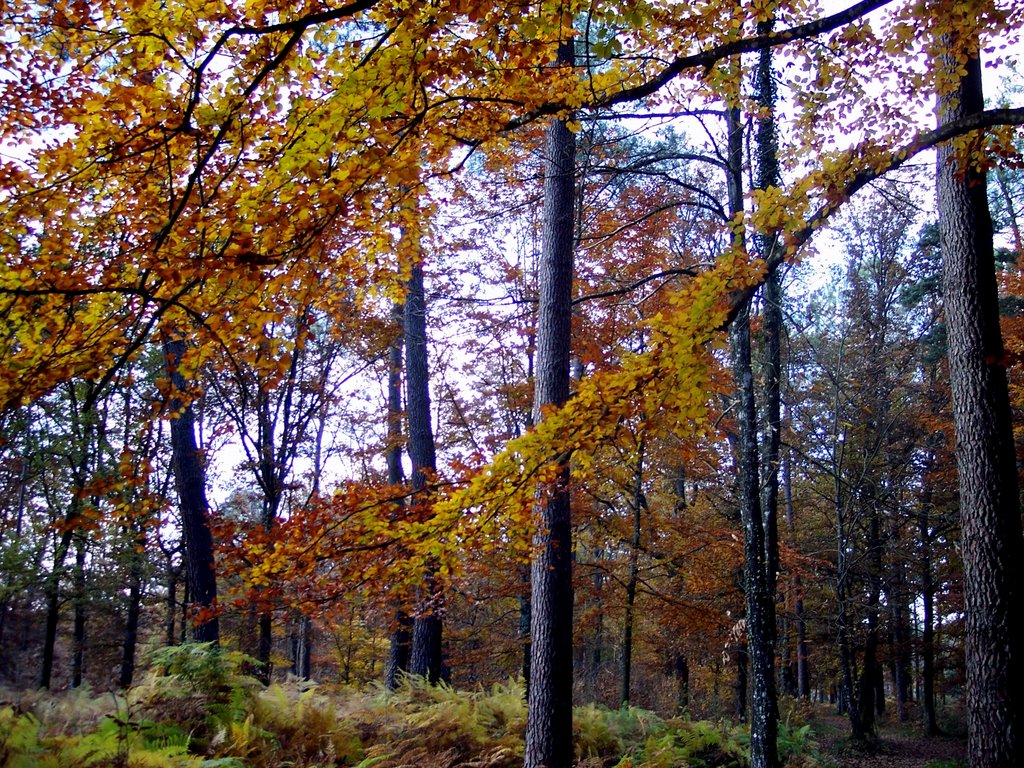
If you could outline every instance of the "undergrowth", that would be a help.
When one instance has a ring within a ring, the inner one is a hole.
[[[124,694],[96,696],[85,690],[56,696],[33,692],[0,692],[0,768],[308,768],[332,766],[355,768],[518,768],[523,759],[526,712],[521,684],[513,681],[470,693],[407,678],[397,691],[327,690],[296,681],[263,687],[242,672],[253,660],[198,644],[161,650],[152,660],[151,673]],[[578,768],[746,768],[748,739],[741,729],[727,724],[663,719],[651,711],[633,708],[614,710],[587,704],[574,712],[574,747]],[[780,755],[789,768],[817,766],[816,751],[808,726],[786,723],[780,727]]]

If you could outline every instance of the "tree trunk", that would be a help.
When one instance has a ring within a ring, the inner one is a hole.
[[[71,688],[78,688],[82,686],[84,671],[84,658],[86,638],[86,595],[85,572],[86,552],[84,536],[80,534],[75,539],[76,555],[74,574],[74,615],[72,641],[73,645]]]
[[[389,484],[395,487],[405,484],[405,475],[402,463],[402,364],[404,344],[404,308],[402,302],[395,302],[392,307],[391,318],[395,333],[388,351],[387,430],[388,439],[386,457]],[[398,601],[394,607],[395,614],[391,630],[388,656],[385,666],[384,684],[387,690],[395,690],[398,686],[402,676],[409,672],[412,641],[412,619],[405,605]],[[395,514],[405,505],[401,502],[396,502],[399,508]]]
[[[179,570],[173,566],[171,555],[167,555],[167,586],[165,626],[165,644],[169,647],[175,645],[177,641],[176,629],[177,609],[177,590],[179,579]]]
[[[630,566],[626,589],[626,605],[623,636],[621,688],[620,693],[620,706],[627,706],[630,700],[631,670],[634,624],[634,611],[639,573],[639,551],[641,539],[641,514],[645,503],[643,491],[644,445],[642,439],[638,448],[637,462],[635,470],[632,506],[633,518],[633,533],[630,554]]]
[[[40,687],[49,690],[52,680],[57,632],[60,615],[60,583],[64,564],[74,531],[67,526],[77,519],[81,502],[77,498],[72,501],[72,509],[65,518],[65,529],[55,547],[52,570],[44,585],[44,593],[46,600],[46,613],[40,673]]]
[[[569,488],[569,456],[562,456],[562,467],[554,486],[539,499],[535,555],[531,572],[531,620],[532,650],[524,768],[570,768],[573,761],[572,726],[572,628],[573,606],[571,522]],[[575,137],[564,121],[555,121],[547,128],[545,149],[544,230],[540,262],[535,391],[535,420],[540,422],[543,406],[564,404],[569,397],[574,238]],[[555,64],[570,67],[574,61],[572,39],[560,42]]]
[[[519,615],[518,632],[522,650],[521,672],[524,683],[524,697],[528,702],[531,674],[531,660],[532,656],[531,633],[532,600],[530,591],[531,571],[529,563],[519,566],[521,589],[519,600]],[[527,381],[530,386],[534,386],[534,355],[535,335],[531,334],[528,338],[527,349]],[[525,423],[527,430],[534,426],[532,409],[525,414]]]
[[[739,401],[737,410],[738,432],[737,466],[741,517],[744,536],[744,587],[748,649],[751,665],[751,768],[774,768],[777,764],[777,704],[774,667],[775,643],[774,563],[776,558],[770,549],[775,544],[772,518],[762,510],[756,408],[751,356],[749,300],[738,312],[731,327],[734,379]],[[729,184],[730,214],[742,213],[742,129],[737,108],[729,108],[727,115],[729,150]],[[744,247],[742,233],[736,233],[735,247]]]
[[[806,621],[804,613],[803,586],[801,574],[796,572],[791,580],[794,597],[794,618],[796,626],[796,695],[809,702],[811,696],[810,677],[806,631]],[[792,543],[795,548],[795,517],[792,497],[791,454],[787,451],[782,460],[782,486],[787,522]]]
[[[676,713],[679,715],[685,715],[689,708],[689,666],[685,655],[678,652],[675,656],[673,666],[673,675],[676,681]]]
[[[191,403],[184,406],[178,394],[173,394],[169,403],[172,450],[172,464],[179,501],[186,555],[188,594],[200,613],[193,626],[192,637],[197,642],[219,643],[219,624],[216,612],[217,593],[212,536],[209,525],[209,507],[206,496],[204,466],[195,436],[194,415]],[[172,389],[175,393],[184,392],[187,386],[178,368],[186,346],[181,338],[164,342],[164,353],[170,373]]]
[[[145,539],[141,532],[136,532],[133,549],[131,555],[128,585],[128,599],[122,647],[122,661],[118,681],[120,687],[125,688],[132,684],[134,675],[139,625],[141,613],[142,571],[141,556],[137,549],[144,545]]]
[[[274,529],[282,497],[282,469],[284,465],[277,452],[275,442],[275,424],[271,412],[270,395],[260,387],[258,391],[258,477],[263,495],[261,525],[268,534]],[[269,685],[272,677],[273,625],[273,612],[264,599],[258,599],[256,604],[261,604],[257,622],[258,630],[255,677],[265,685]],[[301,351],[297,348],[293,353],[290,370],[294,371]],[[258,587],[258,592],[263,593],[263,589]]]
[[[930,517],[932,502],[932,491],[929,478],[926,480],[919,523],[919,530],[921,550],[920,567],[920,584],[922,604],[922,639],[921,643],[922,673],[922,692],[920,698],[925,731],[928,736],[938,735],[940,731],[937,723],[935,707],[935,649],[934,626],[934,604],[936,589],[934,583],[932,559],[932,535]],[[930,454],[924,472],[926,479],[932,466],[933,454]]]
[[[1015,613],[1021,609],[1021,567],[1024,557],[1015,455],[1004,352],[999,324],[991,224],[984,173],[959,165],[950,145],[941,145],[938,152],[938,200],[943,271],[944,304],[948,329],[948,354],[953,402],[960,493],[964,581],[969,762],[972,768],[1007,768],[1018,764],[1024,749],[1021,692],[1024,688],[1024,634],[1013,630]],[[937,107],[940,125],[983,110],[981,64],[976,53],[964,63],[956,58],[957,49],[973,48],[962,40],[946,39],[941,64],[947,72],[966,71],[952,93],[940,96]]]
[[[436,470],[435,448],[431,422],[427,346],[426,305],[422,261],[412,266],[404,308],[406,395],[406,406],[409,433],[408,448],[412,464],[412,487],[414,504],[429,504],[428,483]],[[419,603],[412,631],[412,648],[409,663],[411,674],[422,676],[435,685],[443,675],[441,598],[433,567],[429,566],[420,591]]]

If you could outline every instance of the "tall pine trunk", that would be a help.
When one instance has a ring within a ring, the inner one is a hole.
[[[572,724],[572,629],[573,605],[571,519],[569,489],[569,456],[561,457],[562,468],[553,487],[544,492],[537,505],[536,553],[531,568],[531,663],[524,768],[570,768],[573,761]],[[545,141],[544,220],[543,242],[539,268],[539,292],[535,386],[535,420],[540,421],[543,407],[564,405],[569,395],[574,241],[575,137],[563,120],[557,120],[548,127]],[[574,58],[572,38],[560,42],[556,62],[559,66],[572,66]]]
[[[991,222],[984,174],[959,162],[951,145],[943,145],[938,151],[938,200],[943,271],[944,304],[948,330],[948,351],[960,492],[966,626],[966,655],[969,761],[971,768],[1009,768],[1018,764],[1024,751],[1021,692],[1024,688],[1024,635],[1015,630],[1013,616],[1020,611],[1024,556],[1015,454],[1004,351],[999,324]],[[940,64],[950,73],[962,72],[953,91],[938,98],[938,117],[941,125],[983,110],[981,67],[974,40],[944,39]],[[956,53],[975,51],[964,63]]]

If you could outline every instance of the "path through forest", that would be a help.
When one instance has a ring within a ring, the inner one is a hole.
[[[880,742],[878,751],[872,754],[853,749],[845,744],[845,736],[848,732],[848,725],[845,718],[831,714],[827,715],[820,714],[815,717],[813,726],[818,735],[822,754],[831,757],[839,768],[940,768],[953,768],[966,758],[966,743],[963,738],[954,736],[926,737],[922,731],[912,725],[885,721],[879,726]]]

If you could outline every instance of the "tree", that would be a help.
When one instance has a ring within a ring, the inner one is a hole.
[[[423,265],[421,261],[413,264],[404,303],[404,330],[406,401],[408,428],[408,450],[412,463],[411,487],[414,504],[429,509],[432,476],[436,475],[436,455],[431,418],[427,348],[427,307],[425,297]],[[442,606],[437,575],[430,566],[422,584],[412,632],[412,642],[409,669],[412,674],[423,676],[434,685],[442,678]]]
[[[967,677],[969,758],[972,768],[1007,767],[1014,764],[1024,749],[1024,713],[1016,696],[1024,682],[1024,640],[1013,628],[1013,617],[1020,604],[1021,564],[1024,560],[1024,537],[1021,527],[1015,451],[1003,348],[999,324],[992,235],[985,176],[964,153],[951,144],[939,148],[937,173],[940,239],[943,262],[943,299],[948,328],[948,344],[960,494],[967,632]],[[939,56],[948,89],[939,92],[938,111],[940,126],[983,111],[981,68],[976,35],[950,33],[939,43],[947,49]]]
[[[217,614],[217,588],[213,542],[210,524],[202,454],[196,442],[194,414],[186,380],[181,370],[186,345],[182,338],[167,338],[163,345],[171,387],[168,411],[171,421],[172,466],[179,500],[185,552],[188,591],[195,609],[192,637],[196,642],[217,644],[219,640],[219,622]]]
[[[573,605],[571,521],[569,485],[569,453],[559,457],[559,468],[550,486],[539,491],[537,533],[531,571],[531,664],[524,766],[528,768],[569,768],[572,764],[572,623]],[[539,286],[535,380],[534,421],[542,421],[546,409],[563,405],[569,399],[573,269],[575,242],[575,138],[564,119],[553,121],[547,130],[544,152],[544,193],[543,244],[538,268]],[[556,66],[569,68],[576,62],[571,22],[562,18],[563,37],[559,39]]]

